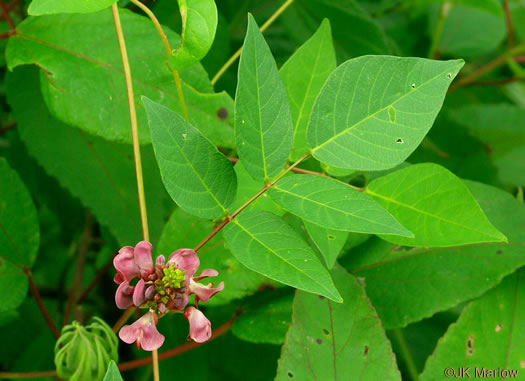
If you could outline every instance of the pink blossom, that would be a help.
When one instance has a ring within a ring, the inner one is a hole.
[[[211,336],[212,333],[210,320],[208,320],[202,312],[194,307],[188,307],[184,313],[184,317],[188,320],[190,327],[190,331],[188,336],[188,340],[192,339],[193,340],[198,343],[202,343],[207,341]]]
[[[150,311],[132,324],[123,326],[119,332],[119,336],[121,340],[129,344],[135,342],[138,349],[142,348],[143,350],[152,351],[161,347],[164,342],[165,337],[157,331],[156,326],[159,317],[155,313]]]

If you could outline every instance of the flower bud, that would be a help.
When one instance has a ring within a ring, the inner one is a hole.
[[[108,365],[111,360],[118,362],[118,340],[115,334],[109,326],[100,318],[94,317],[90,325],[84,326],[75,321],[63,328],[61,334],[55,346],[55,363],[58,377],[72,381],[92,380],[94,381],[103,380]]]

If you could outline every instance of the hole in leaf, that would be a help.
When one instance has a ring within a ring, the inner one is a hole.
[[[294,376],[294,375],[290,370],[287,374],[289,378],[293,378]]]
[[[467,354],[468,356],[472,356],[474,351],[474,336],[472,335],[471,334],[468,338],[466,345],[467,347]]]
[[[452,74],[450,73],[448,73],[447,76],[448,79],[452,79]]]
[[[216,113],[217,117],[221,120],[223,120],[227,119],[228,115],[228,110],[224,107],[222,107],[218,109]]]
[[[396,141],[396,143],[401,144],[405,143],[403,142],[405,141],[401,138],[397,138]]]
[[[184,133],[183,135],[182,133],[182,139],[185,140],[186,140],[187,136],[188,135]]]
[[[322,330],[324,334],[324,335],[328,336],[329,335],[329,331],[327,329],[323,328]]]
[[[412,83],[411,86],[412,89],[415,89],[416,88],[416,84],[414,83]]]
[[[369,347],[370,346],[366,345],[364,347],[363,355],[366,356],[368,355],[369,351]]]
[[[523,360],[520,362],[520,366],[521,368],[525,368],[525,360]]]
[[[337,238],[333,235],[329,235],[327,236],[328,240],[334,240]]]
[[[322,339],[318,338],[317,340],[316,338],[316,343],[320,345],[321,343],[322,345]]]
[[[388,112],[390,121],[393,122],[395,122],[396,118],[396,113],[394,108],[393,107],[389,107]]]
[[[503,254],[503,250],[499,249],[501,250],[497,250],[496,253],[496,254],[500,255]]]
[[[495,328],[495,332],[500,332],[502,330],[503,326],[503,324],[497,324]]]

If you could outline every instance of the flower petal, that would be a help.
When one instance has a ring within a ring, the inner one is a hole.
[[[143,350],[147,351],[151,351],[155,350],[159,348],[163,345],[165,338],[162,334],[159,333],[155,325],[147,325],[142,328],[143,336],[140,344]]]
[[[126,309],[133,305],[133,298],[132,296],[134,292],[134,287],[130,285],[127,281],[123,281],[119,286],[116,291],[115,298],[115,303],[119,309]]]
[[[138,267],[135,262],[134,255],[134,248],[129,246],[125,246],[119,250],[119,253],[115,256],[113,260],[113,264],[118,273],[118,275],[114,277],[115,282],[120,283],[124,280],[129,281],[133,279],[139,275],[139,271]]]
[[[155,293],[155,287],[152,285],[151,285],[146,289],[145,294],[145,298],[148,299],[152,299],[154,297]]]
[[[135,324],[137,323],[135,323],[131,325],[126,325],[121,328],[119,332],[119,336],[121,340],[128,344],[131,344],[136,341],[139,335],[140,327]]]
[[[152,256],[152,244],[146,241],[140,241],[136,246],[134,251],[134,255],[135,261],[139,269],[142,276],[150,273],[154,271]]]
[[[198,343],[206,342],[210,338],[212,333],[211,326],[210,322],[201,311],[193,307],[188,307],[185,312],[184,316],[188,321],[190,325],[190,331],[188,336],[188,340],[192,339],[193,340]]]
[[[156,259],[156,265],[164,265],[165,263],[165,256],[163,255],[159,255]]]
[[[176,268],[186,272],[185,276],[188,283],[191,278],[196,272],[200,264],[200,260],[194,250],[185,248],[187,249],[179,249],[171,254],[168,260],[167,265],[173,264]]]
[[[153,312],[150,311],[144,315],[139,319],[130,325],[124,325],[119,332],[119,336],[121,340],[129,344],[131,344],[136,341],[138,347],[140,346],[143,350],[152,351],[159,348],[163,343],[165,338],[157,331],[156,326],[158,319],[157,315]]]
[[[211,282],[206,286],[200,283],[195,282],[191,279],[189,290],[191,294],[196,294],[195,304],[198,305],[199,299],[205,302],[209,300],[212,296],[224,289],[224,282],[220,283],[217,288],[213,288],[213,284]]]
[[[194,281],[198,281],[207,277],[214,277],[218,275],[218,271],[217,271],[213,269],[204,269],[198,277],[194,277],[193,279]]]
[[[133,294],[133,304],[137,307],[139,307],[144,303],[145,299],[145,284],[143,279],[140,279],[138,283],[136,285]]]
[[[186,294],[186,293],[182,295],[182,298],[175,299],[169,302],[167,306],[168,309],[176,309],[180,311],[184,310],[184,309],[188,303],[189,299],[188,294]]]

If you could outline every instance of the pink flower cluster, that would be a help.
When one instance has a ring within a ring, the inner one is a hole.
[[[180,249],[172,253],[166,262],[164,255],[157,257],[154,265],[152,258],[152,245],[146,241],[140,241],[135,248],[129,246],[123,247],[115,257],[113,261],[114,266],[117,271],[114,280],[119,286],[116,292],[115,301],[118,308],[126,309],[132,306],[150,309],[148,312],[131,325],[125,325],[119,332],[119,337],[125,342],[129,344],[136,342],[137,348],[152,351],[157,349],[164,343],[164,337],[156,328],[159,319],[170,311],[181,312],[189,323],[190,329],[188,340],[192,339],[199,343],[207,341],[211,336],[211,323],[198,308],[199,301],[205,302],[218,292],[225,288],[222,281],[217,288],[213,288],[213,283],[205,285],[197,282],[207,277],[218,276],[218,271],[209,269],[203,271],[198,277],[194,277],[200,264],[197,254],[192,249]],[[190,294],[195,294],[195,305],[186,308]],[[138,279],[135,285],[130,284],[134,279]]]

